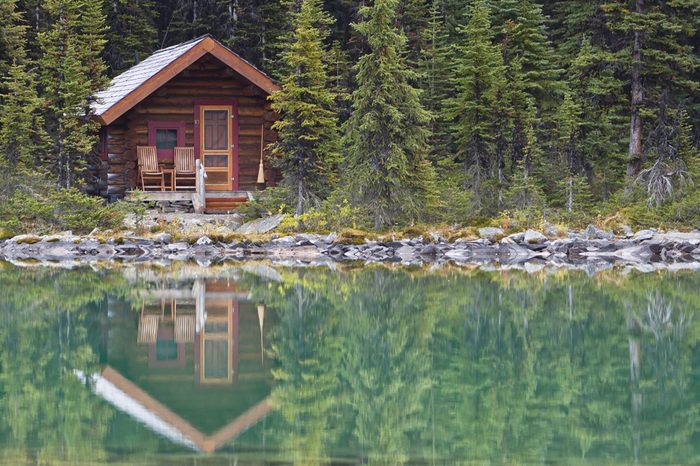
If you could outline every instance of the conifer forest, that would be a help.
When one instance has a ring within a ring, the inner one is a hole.
[[[283,175],[283,181],[243,208],[247,211],[285,211],[304,225],[347,226],[381,230],[415,224],[479,225],[490,223],[526,226],[536,221],[576,225],[599,221],[611,225],[700,227],[700,39],[700,0],[0,0],[0,223],[14,228],[10,217],[41,215],[43,197],[56,202],[103,202],[94,191],[99,126],[89,114],[94,95],[115,76],[162,48],[208,34],[277,81],[282,89],[270,98],[279,118],[273,128],[279,138],[265,153]]]

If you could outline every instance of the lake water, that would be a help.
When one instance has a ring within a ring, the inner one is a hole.
[[[590,276],[581,272],[543,271],[535,274],[443,267],[437,269],[341,268],[273,268],[257,262],[204,268],[186,264],[65,270],[0,266],[0,464],[122,464],[127,465],[342,464],[700,464],[700,275],[688,272],[644,274],[616,269]]]

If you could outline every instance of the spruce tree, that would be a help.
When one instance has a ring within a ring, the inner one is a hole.
[[[665,109],[677,106],[682,100],[692,99],[697,91],[697,84],[692,73],[698,62],[698,58],[694,51],[694,39],[697,33],[697,18],[700,13],[700,3],[692,1],[669,2],[665,1],[618,0],[605,3],[601,7],[605,13],[608,27],[615,34],[617,42],[615,51],[624,68],[623,76],[629,83],[629,141],[627,175],[632,178],[638,175],[645,163],[643,144],[645,137],[645,125],[647,131],[665,118]]]
[[[505,123],[495,118],[505,89],[505,68],[499,47],[492,43],[493,33],[489,19],[489,9],[486,1],[480,0],[471,6],[467,25],[460,29],[462,36],[454,57],[454,95],[447,99],[445,115],[450,119],[457,160],[462,164],[464,175],[464,188],[474,190],[476,208],[481,210],[484,199],[482,189],[490,174],[494,173],[500,163],[495,159],[494,128]]]
[[[372,6],[365,6],[360,11],[365,20],[355,26],[359,34],[366,39],[369,51],[356,63],[357,88],[353,94],[352,114],[346,125],[345,145],[347,153],[347,170],[348,192],[354,196],[354,202],[370,210],[376,229],[385,227],[400,219],[413,220],[419,216],[433,195],[434,173],[427,159],[430,115],[421,105],[420,92],[410,83],[416,76],[406,65],[404,58],[406,37],[395,27],[397,0],[376,0]]]
[[[568,71],[572,101],[579,103],[582,111],[580,132],[579,153],[582,160],[591,165],[594,173],[593,185],[595,194],[601,198],[606,198],[620,187],[624,177],[624,168],[627,128],[625,115],[629,110],[624,93],[624,81],[616,74],[617,60],[613,53],[593,44],[593,38],[584,35],[578,52],[574,55]]]
[[[37,95],[33,69],[28,67],[21,62],[14,62],[0,86],[0,95],[2,102],[0,109],[0,161],[5,164],[3,171],[7,170],[10,175],[20,169],[38,167],[41,161],[41,155],[47,146],[47,138],[44,128],[44,122],[40,112],[41,102]]]
[[[137,2],[129,0],[109,0],[104,2],[108,30],[106,35],[107,43],[104,50],[104,57],[110,74],[114,75],[132,66],[152,53],[157,48],[157,32],[155,28],[156,13],[155,2],[151,0],[141,0]]]
[[[339,136],[337,122],[335,94],[331,91],[327,68],[323,60],[325,51],[324,45],[332,19],[323,11],[321,0],[302,0],[299,13],[295,14],[293,39],[284,55],[289,72],[283,81],[282,90],[273,95],[273,108],[281,117],[273,126],[279,133],[279,139],[273,150],[277,164],[284,176],[283,184],[286,188],[287,196],[294,206],[297,215],[301,215],[327,195],[334,181],[334,173],[339,157]]]
[[[6,76],[12,64],[17,60],[23,60],[26,55],[26,48],[25,38],[27,30],[27,26],[24,22],[22,16],[22,12],[18,9],[16,0],[5,0],[0,3],[0,76]]]
[[[86,176],[97,134],[98,124],[90,117],[90,104],[96,91],[106,84],[104,76],[105,65],[101,58],[102,49],[104,45],[105,22],[101,1],[86,2],[79,0],[47,0],[44,6],[49,19],[50,29],[39,34],[42,56],[39,64],[41,68],[41,85],[47,106],[46,120],[52,141],[50,160],[51,169],[56,175],[60,187],[72,187]]]
[[[440,0],[433,0],[429,11],[427,27],[423,31],[422,41],[424,46],[420,52],[420,80],[422,91],[422,98],[425,108],[432,113],[433,117],[431,126],[430,149],[430,160],[444,165],[448,158],[449,130],[443,111],[443,105],[451,90],[450,82],[451,72],[449,65],[450,59],[450,50],[446,28],[446,20],[443,13]]]
[[[582,111],[581,105],[576,101],[570,92],[566,92],[562,103],[557,111],[557,127],[558,151],[563,157],[562,163],[566,176],[559,182],[564,192],[564,206],[570,217],[572,216],[574,209],[578,207],[574,201],[579,198],[577,191],[581,184],[583,169],[581,132],[583,123],[581,119]]]
[[[37,95],[34,67],[26,52],[26,27],[14,1],[9,1],[0,6],[0,13],[3,19],[1,37],[5,54],[2,65],[7,70],[0,73],[4,77],[0,83],[0,162],[4,174],[13,175],[18,169],[34,167],[46,142],[43,121],[39,112],[41,103]]]

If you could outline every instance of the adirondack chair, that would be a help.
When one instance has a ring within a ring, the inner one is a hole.
[[[175,190],[182,189],[196,189],[196,171],[194,147],[174,147],[174,163],[175,167],[174,180]],[[184,181],[190,181],[193,183],[178,186],[178,183]]]
[[[137,146],[137,156],[138,160],[141,184],[142,189],[145,191],[149,189],[160,189],[160,191],[165,191],[165,182],[164,173],[158,165],[156,146]],[[146,181],[160,181],[160,185],[151,184],[147,186]]]

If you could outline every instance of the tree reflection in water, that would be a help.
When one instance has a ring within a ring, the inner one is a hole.
[[[265,331],[251,324],[249,331],[259,332],[271,378],[274,412],[218,451],[219,456],[322,465],[337,459],[369,464],[435,463],[658,463],[696,464],[700,462],[700,362],[698,318],[700,274],[647,274],[607,272],[592,277],[576,272],[486,272],[445,267],[437,270],[366,267],[332,271],[320,268],[280,269],[248,274],[252,267],[233,265],[226,270],[252,303],[251,309],[264,309]],[[0,463],[23,459],[41,463],[107,460],[116,454],[137,459],[140,446],[158,463],[161,454],[197,455],[167,448],[150,434],[128,435],[137,426],[84,387],[74,375],[75,371],[94,372],[111,357],[106,349],[107,335],[111,335],[111,352],[125,351],[136,342],[138,312],[125,324],[107,313],[107,297],[120,296],[138,307],[138,289],[169,286],[220,271],[181,267],[169,271],[57,271],[6,268],[0,272],[0,286],[5,294],[0,306]],[[261,361],[258,346],[251,346],[256,364]]]

